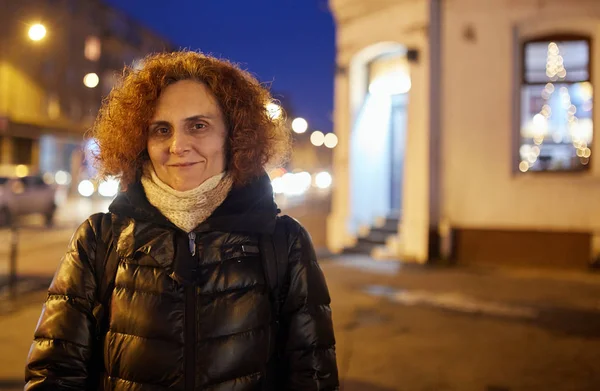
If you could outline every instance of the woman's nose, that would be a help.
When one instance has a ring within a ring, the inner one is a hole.
[[[169,153],[179,155],[189,151],[191,147],[189,140],[183,132],[179,132],[175,131],[171,140],[169,148]]]

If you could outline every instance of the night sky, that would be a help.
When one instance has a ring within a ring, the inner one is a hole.
[[[124,11],[135,19],[171,41],[176,47],[197,50],[232,60],[251,72],[262,82],[271,82],[271,90],[276,97],[290,105],[294,115],[303,117],[309,122],[309,129],[317,129],[326,132],[332,131],[331,115],[333,108],[333,77],[335,58],[334,27],[333,18],[327,6],[327,0],[177,0],[167,2],[163,0],[105,0],[110,4]]]

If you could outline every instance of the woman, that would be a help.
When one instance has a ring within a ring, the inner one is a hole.
[[[99,145],[98,161],[102,176],[119,175],[122,189],[106,213],[93,215],[79,227],[55,276],[35,334],[26,369],[27,390],[336,390],[338,382],[329,294],[308,234],[294,219],[279,216],[264,166],[286,156],[290,135],[283,129],[281,118],[272,118],[264,107],[272,97],[253,77],[228,62],[192,52],[180,52],[147,57],[141,70],[128,69],[103,104],[92,133]],[[265,272],[277,258],[268,254],[260,238],[279,235],[285,239],[285,265],[281,289],[274,295]]]

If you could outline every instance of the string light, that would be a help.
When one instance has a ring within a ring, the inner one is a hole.
[[[542,99],[546,101],[539,112],[532,119],[534,131],[532,148],[536,148],[535,153],[530,149],[527,151],[521,150],[521,156],[522,160],[519,166],[520,171],[525,172],[536,162],[540,154],[541,148],[548,130],[549,119],[552,117],[552,110],[549,101],[556,89],[554,82],[563,82],[567,76],[567,71],[558,44],[554,42],[550,42],[547,49],[546,70],[546,76],[551,80],[545,86],[541,92]],[[591,152],[584,140],[584,136],[579,128],[577,113],[577,108],[571,101],[570,93],[568,88],[564,86],[560,88],[560,101],[563,108],[566,111],[569,131],[573,145],[576,150],[576,154],[580,159],[583,164],[587,164]],[[557,143],[562,142],[563,136],[559,133],[553,132],[552,139]]]

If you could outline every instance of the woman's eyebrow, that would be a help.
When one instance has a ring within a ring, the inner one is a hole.
[[[194,115],[186,118],[181,121],[184,123],[189,123],[204,119],[212,119],[216,118],[212,115],[204,114],[197,114],[199,115]],[[154,126],[169,126],[172,124],[168,121],[164,120],[156,120],[151,122],[149,126],[153,127]]]
[[[214,116],[206,114],[199,114],[187,118],[182,121],[186,123],[193,122],[203,119],[213,119],[214,117]]]
[[[170,123],[168,121],[162,120],[157,120],[152,122],[151,122],[149,126],[151,127],[158,126],[170,126]]]

